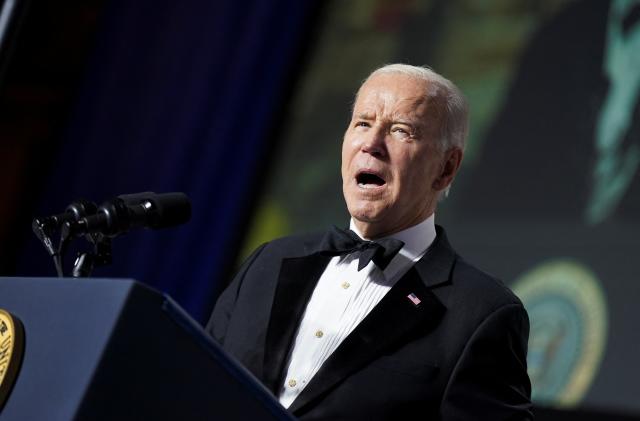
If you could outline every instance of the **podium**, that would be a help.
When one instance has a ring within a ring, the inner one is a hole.
[[[39,420],[55,421],[92,420],[295,420],[252,375],[229,356],[169,297],[132,280],[108,279],[0,278],[0,308],[9,312],[24,326],[24,352],[17,377],[0,412],[0,421]]]

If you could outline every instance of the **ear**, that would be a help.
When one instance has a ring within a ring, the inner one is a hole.
[[[444,153],[440,174],[434,181],[433,186],[435,190],[441,191],[447,188],[453,181],[460,167],[463,156],[463,152],[461,148],[457,147],[452,147]]]

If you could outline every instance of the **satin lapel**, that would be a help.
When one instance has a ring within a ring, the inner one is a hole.
[[[398,282],[369,314],[340,345],[326,361],[311,381],[289,408],[293,412],[299,410],[328,391],[339,382],[371,361],[398,346],[410,340],[412,336],[418,337],[434,327],[440,320],[445,310],[444,306],[425,284],[415,268],[411,268]],[[416,300],[412,300],[409,296],[415,296]]]
[[[302,316],[316,284],[331,258],[317,254],[313,254],[308,256],[284,259],[281,266],[269,323],[266,340],[265,359],[264,363],[265,385],[276,395],[280,386],[279,382],[296,331]]]
[[[441,226],[436,225],[436,229],[437,235],[436,239],[423,258],[414,266],[423,282],[428,287],[435,287],[445,283],[449,282],[451,274],[456,258],[456,254],[448,241],[445,231]]]

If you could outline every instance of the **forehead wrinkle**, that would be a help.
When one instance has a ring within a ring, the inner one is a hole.
[[[429,100],[424,96],[420,95],[404,98],[397,98],[394,93],[384,92],[376,92],[372,95],[369,95],[356,103],[356,109],[354,109],[354,117],[365,119],[378,118],[385,121],[418,124],[423,120],[418,115]]]
[[[426,98],[419,96],[400,99],[393,108],[390,113],[391,120],[394,121],[411,123],[415,124],[420,122],[423,118],[418,115],[425,110],[423,109],[427,102]]]

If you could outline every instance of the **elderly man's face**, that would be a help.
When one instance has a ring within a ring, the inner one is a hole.
[[[349,212],[354,219],[357,227],[368,238],[377,238],[405,229],[424,220],[435,210],[438,194],[450,184],[460,164],[462,152],[456,148],[445,151],[438,146],[440,121],[437,99],[425,99],[427,82],[402,74],[377,74],[365,82],[358,94],[350,124],[345,134],[342,149],[342,167],[343,191]]]

